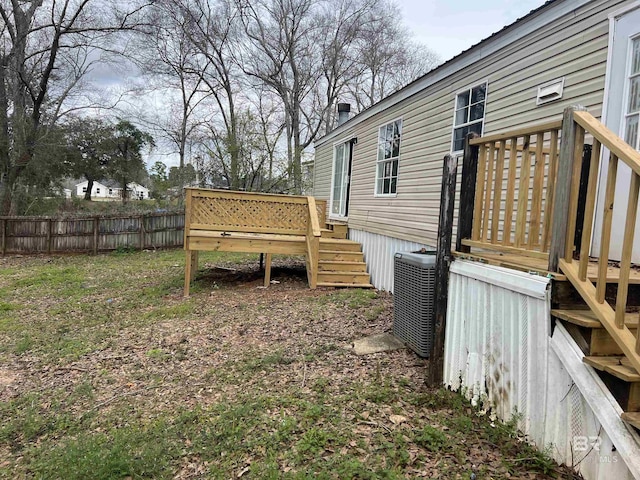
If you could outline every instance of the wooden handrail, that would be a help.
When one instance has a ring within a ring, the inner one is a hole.
[[[619,159],[628,165],[636,174],[640,175],[640,152],[637,151],[614,133],[589,113],[585,111],[575,111],[573,115],[575,120],[580,126],[586,130],[604,146],[608,149]]]
[[[307,196],[309,208],[309,214],[311,229],[313,236],[321,236],[321,232],[319,222],[316,201],[314,197],[310,196],[308,198]]]
[[[558,237],[564,235],[564,245],[554,244],[552,256],[558,256],[560,247],[564,250],[559,265],[562,271],[572,283],[637,371],[640,371],[640,330],[634,335],[625,324],[632,258],[640,192],[640,154],[580,106],[565,110],[564,118],[562,150],[560,160],[564,184],[558,184],[558,194],[568,191],[558,203],[558,207],[566,213],[566,222],[561,221],[560,215],[556,216]],[[615,305],[609,303],[606,297],[614,208],[619,161],[631,168],[631,179],[627,201],[622,203],[626,210]],[[610,151],[604,196],[597,276],[595,286],[587,275],[593,228],[600,157],[604,147]],[[586,134],[592,135],[593,139],[584,207],[585,211],[578,262],[574,261],[576,241],[575,235],[583,152],[583,145]]]
[[[510,139],[516,137],[520,137],[530,135],[534,135],[540,132],[546,132],[560,129],[562,125],[562,120],[544,123],[502,133],[477,138],[470,141],[470,145],[480,145],[492,142],[496,142]]]

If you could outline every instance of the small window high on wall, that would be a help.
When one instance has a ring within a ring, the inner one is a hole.
[[[378,149],[376,171],[376,184],[375,195],[395,195],[397,191],[397,184],[401,137],[402,131],[402,118],[379,127]]]
[[[467,134],[473,132],[482,135],[485,112],[487,86],[486,82],[460,92],[456,95],[452,147],[452,152],[461,152],[464,147],[464,141]]]

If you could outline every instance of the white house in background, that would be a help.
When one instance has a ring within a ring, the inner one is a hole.
[[[122,188],[119,183],[112,180],[102,180],[98,181],[94,181],[91,192],[91,198],[96,199],[117,200],[122,198]],[[143,200],[149,198],[149,191],[146,187],[134,182],[132,182],[127,185],[129,193],[129,198]],[[88,187],[88,181],[85,180],[75,185],[75,194],[79,197],[84,197]]]

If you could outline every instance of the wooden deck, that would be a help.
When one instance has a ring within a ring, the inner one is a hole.
[[[198,267],[198,251],[221,251],[255,253],[265,254],[265,273],[264,286],[269,287],[272,254],[305,255],[310,289],[320,286],[371,288],[370,277],[366,269],[360,244],[347,239],[347,226],[325,222],[326,202],[309,197],[188,188],[186,198],[184,245],[186,253],[184,295],[188,296],[191,282]]]

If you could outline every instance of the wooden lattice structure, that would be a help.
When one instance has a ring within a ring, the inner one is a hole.
[[[270,284],[271,254],[283,254],[306,255],[309,286],[316,289],[318,272],[319,242],[321,234],[319,219],[324,218],[325,204],[315,201],[314,197],[237,192],[204,189],[188,188],[186,192],[185,233],[184,247],[186,252],[185,285],[185,296],[189,295],[189,285],[197,269],[198,251],[222,251],[258,253],[266,254],[265,271],[265,287]]]

